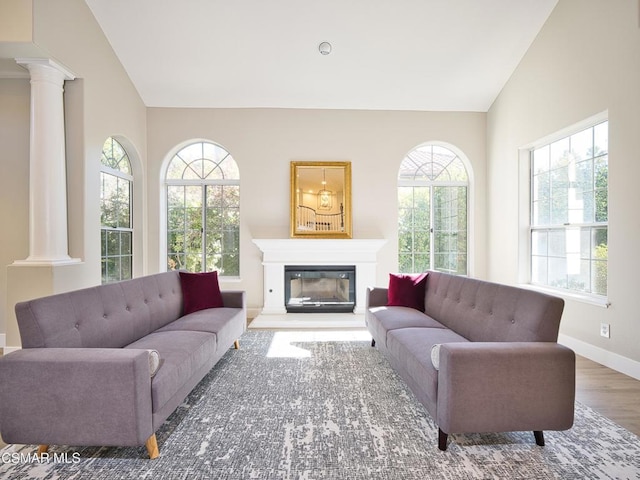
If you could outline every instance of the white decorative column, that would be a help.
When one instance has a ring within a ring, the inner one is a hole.
[[[75,75],[50,59],[20,58],[16,62],[29,70],[31,80],[30,129],[30,188],[29,255],[26,260],[18,263],[49,265],[79,262],[79,259],[71,259],[68,252],[66,166],[63,89],[65,80],[75,80]]]

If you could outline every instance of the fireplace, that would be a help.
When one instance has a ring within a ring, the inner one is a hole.
[[[306,266],[311,265],[315,267],[338,266],[355,266],[357,282],[354,278],[355,300],[354,314],[364,314],[364,306],[367,286],[376,285],[377,281],[376,270],[378,250],[387,242],[383,239],[311,239],[288,238],[284,239],[256,239],[252,240],[263,254],[263,294],[264,302],[261,315],[283,315],[287,313],[285,306],[285,275],[284,271],[286,266]]]
[[[355,307],[355,266],[343,265],[328,266],[324,265],[285,265],[284,269],[285,277],[285,307],[287,312],[315,313],[342,312],[353,312]]]

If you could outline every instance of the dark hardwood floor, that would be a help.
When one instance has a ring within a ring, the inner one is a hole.
[[[576,369],[576,400],[586,405],[630,431],[640,436],[640,381],[599,364],[583,357],[577,356]]]

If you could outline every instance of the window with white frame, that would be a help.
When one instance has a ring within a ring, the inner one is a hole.
[[[530,226],[531,284],[571,291],[583,294],[607,296],[608,224],[608,121],[604,121],[552,142],[534,148],[531,152],[531,219]]]
[[[123,146],[110,136],[104,143],[101,158],[101,257],[102,283],[109,283],[132,278],[133,255],[132,193],[133,189],[133,178],[130,160]]]
[[[167,227],[167,269],[183,269],[193,272],[203,272],[217,270],[221,276],[239,276],[239,194],[239,169],[231,154],[220,146],[209,142],[196,142],[183,148],[173,156],[168,165],[166,173]]]
[[[398,176],[398,207],[399,271],[405,273],[418,273],[430,269],[461,275],[467,275],[468,247],[468,196],[469,176],[463,160],[449,148],[437,145],[424,145],[413,150],[403,159]]]

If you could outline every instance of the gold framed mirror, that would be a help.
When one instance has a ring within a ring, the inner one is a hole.
[[[291,237],[322,238],[351,238],[352,233],[351,214],[351,162],[313,161],[292,161],[290,174],[291,184],[291,198],[290,215]]]

